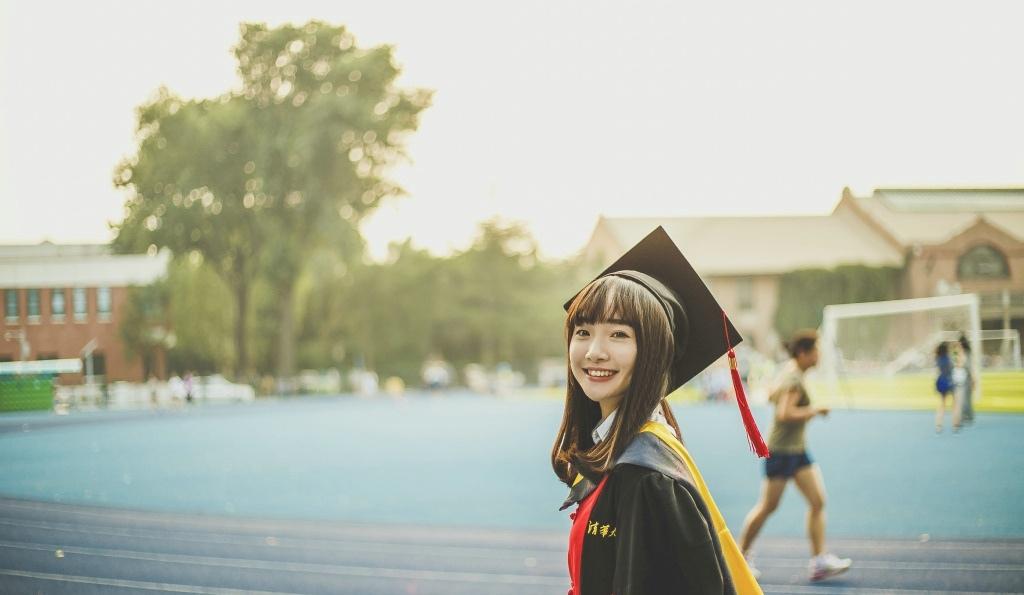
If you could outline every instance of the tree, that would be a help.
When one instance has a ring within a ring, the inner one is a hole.
[[[261,24],[243,24],[235,51],[242,86],[215,99],[184,100],[163,89],[139,111],[139,150],[117,170],[114,183],[131,191],[124,220],[116,226],[115,249],[133,251],[166,246],[177,255],[198,252],[231,289],[235,302],[236,373],[250,373],[247,332],[251,293],[258,276],[274,288],[278,323],[277,373],[289,376],[294,371],[296,287],[308,259],[319,249],[343,250],[355,261],[359,253],[358,221],[383,199],[401,194],[402,189],[385,178],[387,167],[405,156],[405,142],[431,98],[428,91],[399,89],[394,84],[399,73],[390,45],[360,50],[344,27],[313,21],[301,27],[286,25],[272,30]]]
[[[230,290],[213,270],[202,262],[196,252],[190,258],[173,260],[169,267],[166,283],[168,287],[171,328],[175,337],[174,346],[168,352],[168,369],[182,374],[189,370],[206,374],[229,368],[234,358],[231,329],[234,313]]]
[[[318,265],[319,273],[306,296],[306,317],[301,331],[304,345],[303,364],[314,367],[364,364],[385,376],[398,375],[410,383],[418,382],[420,369],[425,359],[436,354],[460,367],[472,362],[491,366],[503,361],[530,373],[541,358],[562,355],[563,302],[584,283],[583,272],[576,262],[550,263],[537,259],[535,243],[522,226],[491,221],[481,224],[479,233],[471,248],[443,259],[414,248],[409,241],[393,245],[388,263],[359,265],[338,271],[338,264],[323,260]]]
[[[163,361],[167,348],[173,344],[169,309],[170,295],[169,286],[165,278],[145,286],[136,286],[129,288],[125,309],[119,329],[127,357],[138,357],[142,360],[144,376],[158,375],[162,373]]]
[[[232,312],[230,292],[216,273],[202,263],[196,252],[193,257],[171,260],[166,276],[148,285],[130,287],[125,312],[119,329],[128,355],[141,357],[146,375],[163,372],[164,360],[168,371],[182,372],[192,370],[202,373],[209,373],[225,367],[233,357],[230,331]]]

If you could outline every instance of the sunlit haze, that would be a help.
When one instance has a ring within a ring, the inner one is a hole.
[[[496,216],[526,223],[546,257],[565,257],[581,248],[599,216],[660,216],[827,213],[848,185],[861,194],[883,186],[1024,186],[1024,4],[1017,2],[794,2],[704,3],[506,2],[502,3],[406,2],[15,2],[1,0],[3,75],[0,92],[3,126],[0,147],[0,243],[109,241],[108,223],[120,218],[125,195],[110,183],[115,164],[133,151],[135,109],[161,84],[186,97],[216,96],[237,84],[231,49],[241,21],[302,22],[315,18],[349,26],[361,45],[392,44],[404,72],[399,84],[437,90],[408,148],[412,161],[392,171],[409,195],[384,204],[362,227],[375,256],[385,255],[388,243],[412,236],[414,244],[440,254],[466,247],[480,222]]]

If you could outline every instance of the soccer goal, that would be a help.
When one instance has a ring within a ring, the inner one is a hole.
[[[852,406],[859,404],[897,407],[926,404],[925,399],[935,399],[934,380],[936,375],[935,352],[938,344],[956,342],[962,332],[972,346],[968,359],[964,357],[963,365],[970,365],[975,372],[974,400],[979,401],[982,395],[981,376],[982,333],[980,328],[979,299],[975,293],[959,295],[825,306],[819,344],[822,387],[833,400]],[[959,355],[953,348],[950,354],[956,362]]]

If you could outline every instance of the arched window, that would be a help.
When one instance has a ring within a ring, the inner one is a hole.
[[[1000,250],[990,245],[981,245],[970,249],[960,257],[957,270],[959,279],[998,279],[1010,277],[1008,262],[1005,256]]]

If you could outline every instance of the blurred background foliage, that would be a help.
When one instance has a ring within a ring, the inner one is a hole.
[[[346,262],[358,262],[363,251],[357,223],[383,201],[404,193],[385,176],[387,167],[405,157],[405,141],[418,125],[420,113],[430,104],[431,91],[399,88],[394,84],[399,72],[390,45],[361,49],[346,28],[313,21],[301,26],[287,25],[272,29],[260,24],[242,24],[235,52],[241,85],[217,98],[186,100],[163,88],[138,111],[138,150],[117,167],[114,182],[128,191],[124,220],[115,226],[114,248],[124,253],[167,248],[177,257],[200,258],[220,279],[230,294],[235,316],[231,365],[237,376],[249,375],[270,358],[277,374],[287,376],[295,373],[298,293],[308,263],[325,250]],[[271,335],[274,348],[261,344]],[[261,335],[251,342],[250,330]]]
[[[385,263],[352,262],[342,251],[320,251],[304,262],[295,290],[294,311],[297,370],[362,367],[418,385],[423,361],[437,356],[459,368],[475,362],[490,367],[503,362],[532,377],[541,358],[563,356],[561,305],[594,271],[573,261],[548,262],[537,259],[535,242],[521,225],[492,221],[482,224],[472,247],[444,258],[414,248],[409,241],[392,245],[390,257]],[[150,286],[133,288],[121,331],[133,354],[151,358],[153,350],[165,347],[170,370],[210,373],[234,369],[236,358],[233,328],[238,319],[230,289],[213,268],[195,256],[173,259],[166,278]],[[279,292],[274,288],[274,275],[260,276],[254,285],[247,339],[255,375],[276,374],[281,347],[278,338]]]
[[[382,202],[404,194],[387,176],[387,168],[405,157],[405,144],[431,100],[430,90],[396,88],[397,69],[391,46],[360,48],[346,28],[313,21],[302,26],[243,24],[235,51],[241,85],[213,99],[186,100],[163,88],[138,111],[138,150],[115,171],[115,183],[129,192],[123,221],[116,225],[115,249],[124,253],[169,249],[175,257],[165,280],[133,292],[123,334],[135,353],[150,358],[155,349],[165,349],[170,370],[227,371],[244,380],[267,374],[288,377],[300,369],[362,367],[417,383],[425,358],[439,357],[455,365],[507,363],[530,374],[540,358],[562,354],[560,305],[584,279],[576,262],[541,263],[532,237],[518,224],[491,221],[481,224],[478,238],[468,250],[443,258],[415,249],[410,242],[394,246],[386,263],[371,263],[366,257],[358,222]]]
[[[418,385],[424,360],[441,359],[455,366],[508,364],[532,380],[542,359],[564,357],[561,304],[598,271],[600,263],[539,260],[535,242],[523,225],[500,221],[483,222],[471,247],[443,258],[415,248],[410,241],[393,245],[385,263],[368,260],[358,224],[384,201],[400,198],[404,191],[388,177],[389,168],[406,157],[406,144],[432,99],[430,90],[399,88],[395,82],[400,72],[391,46],[360,48],[347,28],[314,21],[301,25],[242,24],[235,51],[240,85],[215,98],[185,99],[162,87],[138,110],[137,151],[118,165],[113,181],[127,193],[123,220],[115,226],[114,250],[127,253],[167,249],[174,255],[165,280],[133,291],[121,332],[131,352],[149,361],[162,349],[170,371],[223,372],[246,382],[267,374],[288,379],[302,369],[365,368]],[[889,299],[897,294],[898,269],[851,266],[830,270],[800,270],[783,275],[776,326],[782,337],[797,328],[819,326],[821,309],[825,304]]]
[[[903,270],[897,267],[875,267],[863,265],[845,265],[830,269],[802,269],[781,274],[774,326],[780,337],[789,337],[798,329],[817,328],[821,325],[824,307],[831,304],[861,303],[897,299],[900,295],[900,284],[903,278]],[[886,321],[875,321],[884,325]]]

